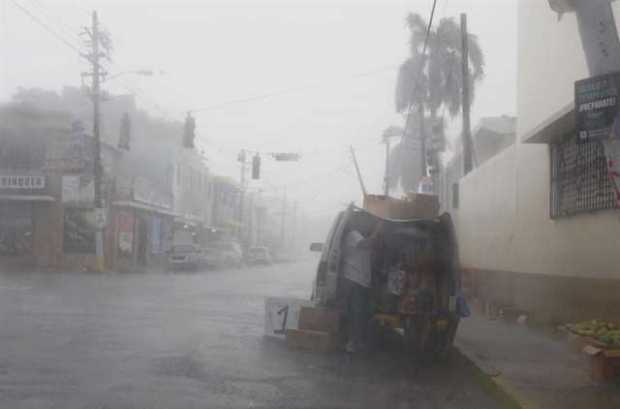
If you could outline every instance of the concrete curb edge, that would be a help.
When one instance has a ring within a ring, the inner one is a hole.
[[[512,384],[503,377],[499,371],[491,367],[471,353],[465,348],[459,345],[455,345],[455,351],[466,361],[470,364],[475,376],[483,388],[497,399],[501,403],[503,408],[520,409],[537,409],[538,406],[527,400],[516,390]]]

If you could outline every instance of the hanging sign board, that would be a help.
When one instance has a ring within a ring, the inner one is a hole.
[[[620,130],[619,103],[618,99],[620,91],[620,72],[588,78],[575,82],[575,122],[577,142],[581,143],[593,140],[602,140],[612,138],[620,138]]]
[[[34,190],[45,189],[45,176],[39,175],[0,175],[0,189],[15,189]]]

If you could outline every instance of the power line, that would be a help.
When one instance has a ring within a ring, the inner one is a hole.
[[[49,33],[51,34],[65,45],[78,53],[81,57],[86,58],[81,53],[79,48],[71,43],[55,31],[48,25],[40,19],[34,15],[26,8],[14,0],[10,0],[13,5],[19,9],[30,18],[30,19],[43,28]]]
[[[266,93],[243,98],[233,99],[219,103],[199,108],[189,109],[193,113],[219,109],[229,105],[241,104],[249,102],[264,100],[269,98],[286,95],[309,89],[313,89],[333,84],[331,83],[316,82],[305,85],[296,87],[292,87],[276,91]],[[397,69],[399,65],[391,65],[387,66],[381,67],[372,70],[358,73],[345,77],[348,78],[360,78],[374,75]]]
[[[38,0],[29,0],[39,11],[42,14],[46,15],[49,20],[54,20],[55,25],[63,31],[65,35],[72,37],[81,30],[75,27],[71,27],[66,23],[59,17],[48,10],[48,7]]]

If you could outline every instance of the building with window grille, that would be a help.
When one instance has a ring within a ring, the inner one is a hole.
[[[471,272],[471,293],[484,301],[528,311],[531,317],[538,320],[562,322],[599,317],[616,318],[620,312],[620,214],[616,208],[615,193],[609,180],[606,160],[601,142],[577,143],[573,105],[575,81],[590,77],[582,46],[576,16],[568,12],[559,19],[546,1],[522,0],[518,2],[518,24],[517,133],[516,142],[482,164],[459,181],[458,208],[454,210],[459,240],[461,261],[466,270]],[[620,3],[613,2],[616,24],[620,21]]]

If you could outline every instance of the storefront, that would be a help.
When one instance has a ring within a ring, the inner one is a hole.
[[[134,202],[124,201],[113,202],[110,233],[107,238],[111,250],[112,264],[119,271],[136,271],[161,270],[166,269],[167,255],[172,245],[173,213],[167,210]]]
[[[58,239],[55,235],[53,214],[55,198],[49,194],[48,182],[46,176],[42,174],[32,174],[2,173],[0,177],[0,270],[21,270],[39,267],[48,267],[55,264]]]

